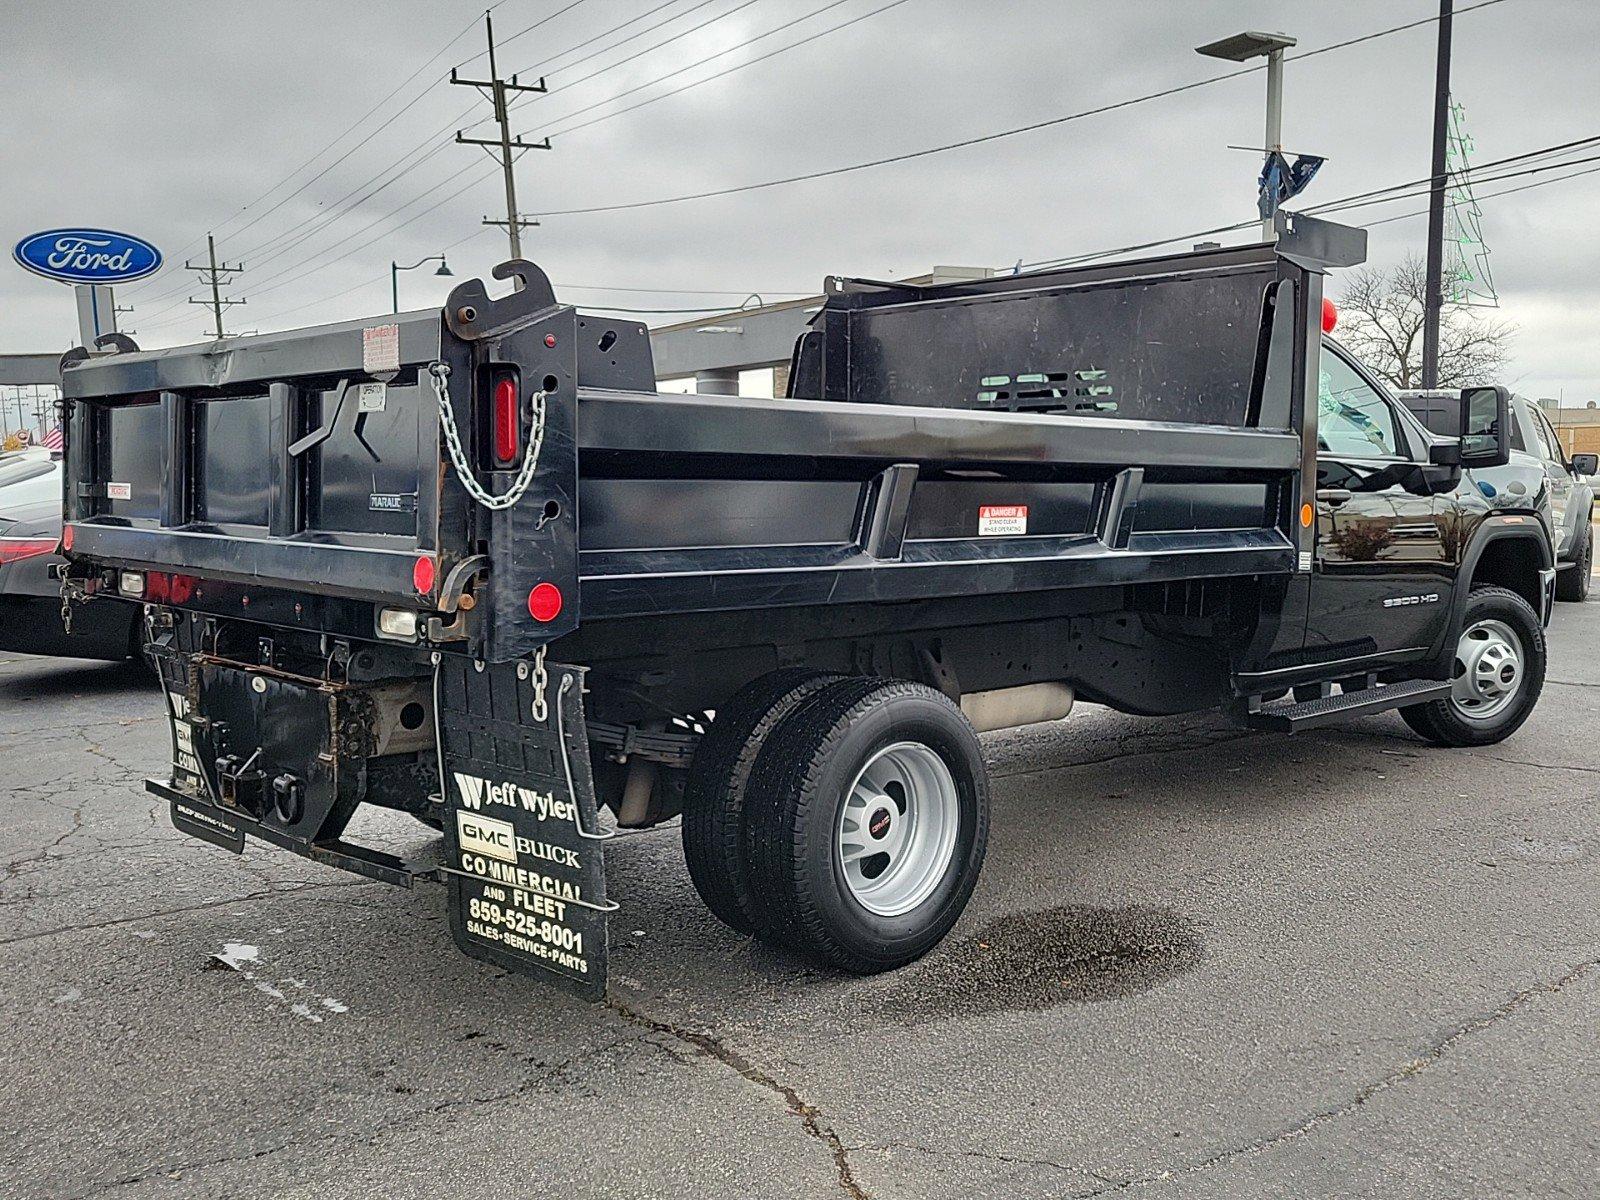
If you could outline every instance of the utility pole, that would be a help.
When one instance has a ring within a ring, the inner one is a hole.
[[[213,310],[215,337],[220,340],[227,336],[224,331],[222,313],[225,307],[245,304],[246,300],[221,297],[221,287],[232,282],[232,277],[244,272],[242,264],[230,266],[217,260],[214,238],[209,232],[207,238],[209,265],[196,265],[186,261],[185,268],[196,272],[202,285],[209,285],[211,298],[189,298],[188,303],[207,305]]]
[[[450,83],[475,87],[492,103],[494,118],[499,126],[499,137],[494,139],[470,138],[458,130],[455,139],[457,143],[483,146],[500,164],[503,172],[506,201],[506,219],[502,221],[484,217],[484,225],[502,226],[507,229],[511,258],[522,258],[520,230],[539,223],[518,216],[513,165],[522,150],[551,148],[548,137],[537,143],[527,142],[511,134],[509,119],[509,95],[524,93],[545,93],[547,89],[542,75],[537,85],[521,85],[516,75],[505,81],[498,76],[491,15],[486,11],[485,21],[488,46],[489,80],[460,79],[452,67]]]
[[[1437,388],[1440,329],[1443,300],[1442,276],[1443,264],[1443,235],[1447,173],[1447,146],[1449,130],[1449,107],[1453,0],[1440,0],[1428,231],[1426,252],[1423,341],[1422,388]]]

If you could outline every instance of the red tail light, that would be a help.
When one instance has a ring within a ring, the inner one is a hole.
[[[0,565],[55,552],[59,543],[55,537],[0,537]]]
[[[425,595],[432,592],[436,579],[436,562],[430,555],[421,555],[415,560],[413,568],[413,581],[415,590],[419,593]]]
[[[169,600],[171,589],[171,577],[165,573],[151,571],[146,574],[144,598],[153,603],[164,603]]]
[[[171,602],[179,604],[186,603],[192,599],[195,593],[198,581],[196,577],[183,574],[172,574],[169,579],[168,594]]]
[[[508,464],[514,462],[518,456],[520,433],[519,397],[516,379],[509,375],[499,377],[494,384],[492,395],[492,412],[493,452],[498,464]]]
[[[541,582],[532,589],[529,596],[528,605],[530,614],[537,622],[546,623],[554,620],[560,613],[564,604],[564,598],[559,588],[550,582]]]

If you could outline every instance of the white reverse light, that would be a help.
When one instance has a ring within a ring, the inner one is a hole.
[[[142,572],[128,571],[122,571],[119,578],[119,590],[124,596],[143,597],[145,590],[145,576]]]
[[[412,610],[389,608],[380,609],[378,617],[378,631],[381,636],[412,641],[416,640],[418,614]]]

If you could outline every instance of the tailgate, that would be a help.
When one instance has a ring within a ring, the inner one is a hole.
[[[471,378],[464,349],[444,332],[439,311],[431,311],[163,351],[108,355],[81,361],[64,369],[64,393],[70,402],[67,503],[75,558],[374,601],[419,600],[413,573],[420,555],[434,558],[433,580],[442,578],[466,544],[466,514],[442,505],[438,411],[428,367],[456,351],[458,378]]]

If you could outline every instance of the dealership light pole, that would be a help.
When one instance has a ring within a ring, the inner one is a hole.
[[[429,262],[437,261],[441,264],[433,274],[437,276],[449,276],[453,275],[446,262],[444,254],[426,257],[408,266],[401,266],[395,261],[391,260],[392,308],[393,313],[399,313],[398,296],[398,275],[399,271],[416,269]]]
[[[1246,31],[1197,48],[1197,52],[1205,56],[1243,63],[1253,58],[1265,56],[1267,60],[1267,88],[1265,134],[1265,153],[1269,155],[1282,150],[1282,107],[1284,50],[1297,44],[1296,39],[1283,34]],[[1262,240],[1271,241],[1274,237],[1274,215],[1270,211],[1262,220]]]

